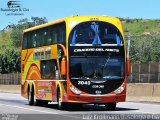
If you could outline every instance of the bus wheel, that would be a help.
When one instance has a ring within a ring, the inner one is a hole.
[[[65,108],[66,104],[62,102],[60,90],[58,88],[57,95],[57,99],[58,105],[58,109],[67,109]]]
[[[28,90],[28,99],[29,105],[34,105],[34,87],[31,92],[29,88]]]
[[[113,111],[116,109],[116,103],[107,103],[106,105],[105,103],[106,110]]]

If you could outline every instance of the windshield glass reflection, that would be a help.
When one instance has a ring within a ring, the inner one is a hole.
[[[101,80],[105,80],[120,79],[124,77],[124,59],[121,57],[114,57],[110,58],[109,56],[105,58],[104,57],[102,58],[96,57],[92,58],[88,57],[82,58],[74,58],[74,57],[70,59],[70,75],[72,79],[93,79],[97,80],[97,79]]]

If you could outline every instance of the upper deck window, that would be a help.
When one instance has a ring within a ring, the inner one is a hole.
[[[23,43],[22,45],[22,49],[27,49],[27,46],[28,38],[27,34],[24,34]]]
[[[118,29],[113,25],[109,23],[103,22],[85,22],[76,26],[72,31],[70,37],[70,44],[71,46],[82,45],[112,45],[110,44],[117,46],[122,46],[123,44],[122,37]]]
[[[37,47],[46,46],[56,44],[64,44],[65,46],[66,40],[66,25],[64,21],[63,23],[61,23],[50,26],[43,28],[42,28],[32,31],[25,33],[24,32],[24,36],[23,40],[24,38],[22,45],[22,49],[36,48]]]

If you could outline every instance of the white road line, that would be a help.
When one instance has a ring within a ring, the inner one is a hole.
[[[151,114],[155,115],[156,114],[160,114],[158,113],[146,112],[145,111],[137,110],[138,111],[133,111],[140,114]]]
[[[141,114],[156,114],[158,113],[154,113],[141,111],[137,110],[139,111],[133,111],[138,113]]]
[[[3,104],[0,103],[1,106],[3,106],[15,108],[27,110],[36,111],[34,112],[39,112],[47,114],[55,114],[61,116],[74,118],[78,119],[82,119],[82,118],[74,116],[70,116],[57,113],[54,112],[56,111],[52,112],[40,110],[37,110],[29,108],[22,107],[18,106],[9,105]]]
[[[0,98],[4,99],[8,98],[6,99],[10,99],[14,100],[12,99],[17,100],[26,100],[26,99],[22,97],[18,98],[16,98],[20,96],[1,96],[0,94]]]
[[[37,110],[29,108],[22,107],[18,106],[8,105],[4,104],[0,104],[2,106],[10,107],[23,109],[25,110],[29,110],[39,112],[50,114],[54,114],[54,113],[40,110]],[[56,114],[58,114],[57,112]]]

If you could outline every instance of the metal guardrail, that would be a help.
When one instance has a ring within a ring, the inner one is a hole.
[[[131,83],[160,83],[160,63],[156,62],[152,62],[154,63],[148,63],[132,64],[131,67],[131,76],[130,74],[129,78],[128,82]]]
[[[21,76],[20,78],[20,73],[12,73],[10,74],[0,74],[0,84],[5,85],[19,85],[20,84]]]

